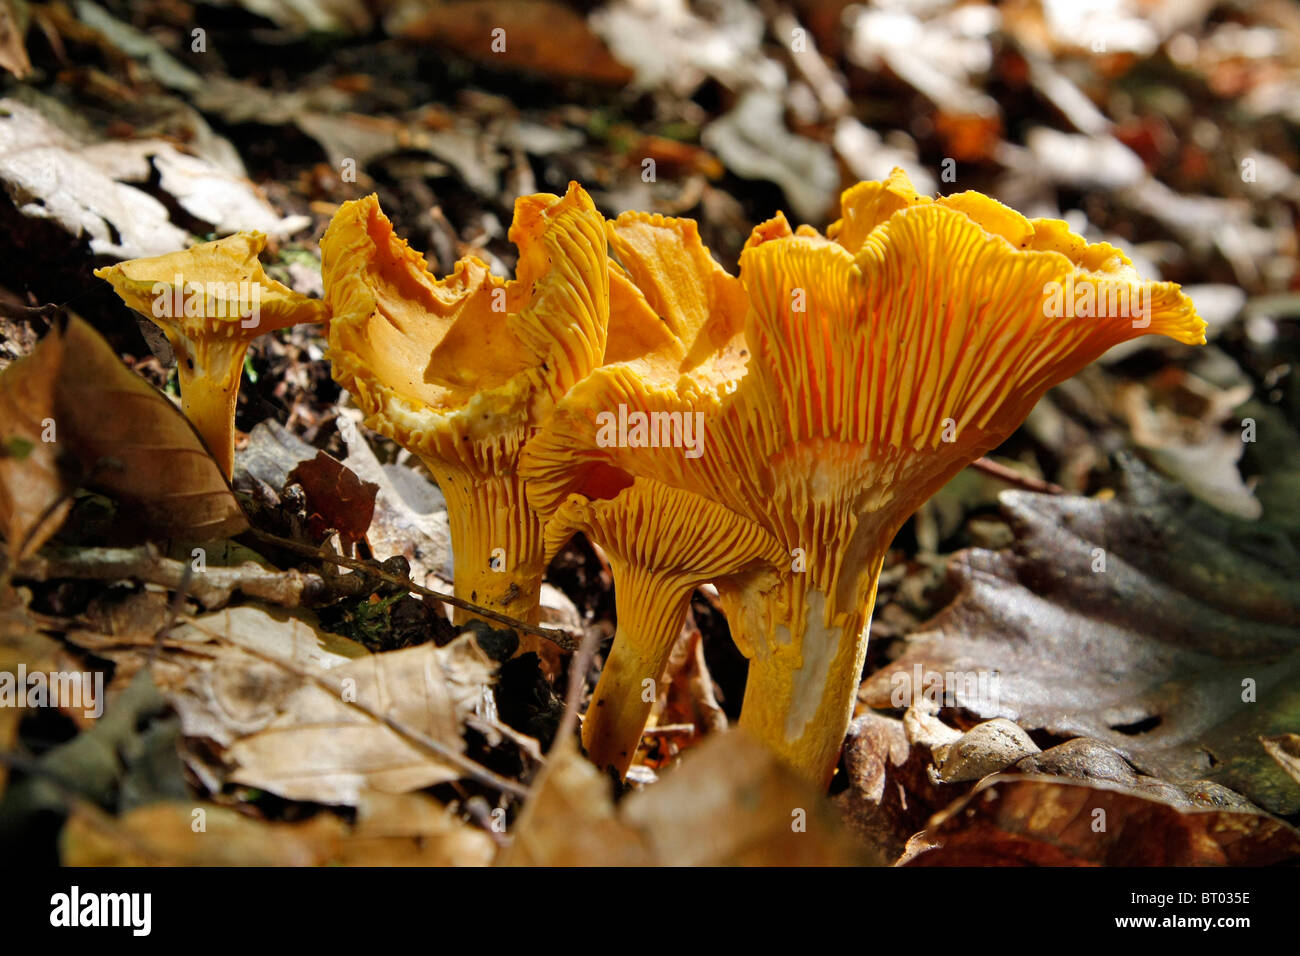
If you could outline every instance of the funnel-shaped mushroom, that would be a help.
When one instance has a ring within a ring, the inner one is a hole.
[[[623,265],[611,267],[610,337],[606,357],[613,364],[597,370],[572,390],[521,458],[521,468],[529,481],[529,503],[546,517],[547,555],[554,554],[575,531],[582,531],[608,555],[614,580],[618,632],[583,724],[583,741],[595,763],[625,773],[633,759],[655,696],[652,683],[661,677],[694,589],[705,582],[781,560],[779,544],[757,524],[702,496],[636,474],[635,461],[640,447],[673,448],[678,455],[702,455],[701,411],[679,395],[692,396],[699,404],[714,400],[744,374],[747,352],[742,331],[748,302],[740,282],[720,267],[700,240],[695,222],[628,212],[607,225],[611,251]],[[750,243],[790,232],[782,219],[757,228]],[[632,460],[626,467],[609,464],[624,454]]]
[[[264,333],[296,324],[322,322],[328,315],[325,304],[297,293],[267,276],[258,258],[267,241],[264,233],[242,233],[163,256],[130,260],[94,272],[109,282],[127,305],[162,328],[175,353],[183,408],[225,475],[231,475],[234,453],[234,419],[244,359],[250,341]]]
[[[452,275],[441,281],[428,274],[423,257],[398,237],[373,196],[343,205],[322,239],[323,273],[331,314],[328,349],[335,379],[352,393],[371,427],[417,454],[433,474],[448,501],[456,595],[534,625],[539,617],[539,592],[544,566],[541,521],[528,507],[516,463],[521,449],[550,414],[553,404],[603,359],[609,303],[607,251],[603,220],[584,191],[573,183],[564,197],[541,194],[518,199],[509,236],[520,252],[515,281],[492,276],[486,264],[473,256],[458,262]],[[473,616],[457,610],[457,623]]]
[[[751,570],[717,579],[733,636],[751,662],[741,721],[811,779],[825,784],[834,768],[865,655],[867,630],[880,568],[890,540],[908,516],[962,467],[999,444],[1016,428],[1042,394],[1117,343],[1141,334],[1159,332],[1190,344],[1202,342],[1204,325],[1175,284],[1143,282],[1121,252],[1105,244],[1089,245],[1058,221],[1030,221],[981,194],[967,193],[935,201],[917,195],[900,172],[886,183],[862,183],[844,194],[844,218],[829,230],[834,242],[806,231],[751,245],[742,255],[741,274],[750,302],[745,334],[750,354],[746,373],[728,394],[699,401],[683,392],[679,400],[704,412],[705,452],[694,460],[670,449],[582,449],[582,459],[600,465],[607,487],[648,479],[697,496],[754,522],[775,540],[788,558],[758,574]],[[606,376],[599,380],[607,395],[588,395],[591,405],[616,401],[626,390]]]

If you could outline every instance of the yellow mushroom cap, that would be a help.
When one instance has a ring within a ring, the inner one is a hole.
[[[458,262],[452,275],[440,281],[429,274],[423,257],[395,234],[374,195],[342,206],[322,239],[323,275],[332,312],[328,352],[335,379],[352,393],[371,427],[417,454],[430,468],[448,500],[459,596],[535,623],[542,567],[540,520],[529,511],[516,467],[519,451],[549,415],[556,401],[604,358],[609,304],[607,249],[603,219],[583,189],[572,184],[564,197],[541,194],[518,199],[509,236],[521,252],[515,280],[492,276],[486,264],[473,256]]]
[[[509,236],[521,249],[516,280],[493,276],[485,263],[473,256],[458,262],[452,275],[440,281],[429,274],[423,256],[397,236],[374,195],[343,205],[322,240],[323,272],[332,313],[329,353],[336,379],[350,391],[369,417],[368,424],[424,457],[461,461],[468,468],[489,471],[498,465],[513,467],[513,455],[558,398],[602,359],[609,310],[603,222],[586,193],[574,183],[563,198],[545,195],[520,198]]]
[[[128,306],[159,326],[175,351],[184,409],[227,477],[233,465],[233,421],[244,357],[249,343],[260,334],[296,324],[321,322],[329,318],[326,304],[302,295],[269,277],[258,258],[266,243],[266,235],[250,231],[161,256],[130,260],[97,270],[95,275],[108,281]]]

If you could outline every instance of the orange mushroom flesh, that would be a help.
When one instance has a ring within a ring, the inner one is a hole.
[[[533,625],[537,623],[544,562],[541,519],[528,508],[516,459],[561,396],[601,361],[605,347],[609,293],[604,223],[587,194],[573,183],[564,197],[541,194],[518,199],[509,238],[520,248],[515,280],[492,276],[486,264],[473,256],[459,261],[449,277],[439,280],[429,274],[422,256],[397,237],[374,196],[347,203],[339,210],[322,240],[323,274],[331,312],[328,353],[335,377],[364,411],[369,426],[415,453],[431,471],[447,501],[454,560],[454,585],[457,596]],[[475,616],[457,609],[457,624]],[[524,647],[538,650],[535,639],[524,638]]]
[[[131,260],[96,270],[95,275],[108,281],[128,306],[160,327],[175,353],[183,409],[227,478],[232,474],[234,455],[234,420],[245,355],[252,340],[264,333],[297,324],[326,321],[328,313],[325,303],[307,298],[267,276],[258,257],[267,242],[264,233],[241,233],[168,255]]]
[[[734,640],[751,662],[740,722],[806,776],[824,785],[833,773],[862,668],[878,576],[889,544],[905,518],[963,467],[1004,441],[1044,393],[1119,342],[1147,333],[1164,334],[1191,345],[1203,342],[1204,324],[1175,284],[1142,281],[1122,253],[1107,244],[1087,244],[1060,222],[1027,219],[976,192],[935,200],[917,195],[901,172],[884,183],[863,183],[845,192],[843,218],[825,239],[806,230],[751,244],[741,257],[741,275],[749,300],[745,336],[750,355],[744,377],[701,399],[679,389],[677,400],[704,412],[704,451],[697,459],[670,448],[611,448],[571,445],[576,468],[601,471],[608,486],[648,480],[700,497],[758,526],[780,545],[781,561],[716,578]],[[615,403],[630,391],[606,372],[584,397],[595,408]]]
[[[530,503],[546,517],[547,553],[554,554],[574,532],[581,531],[608,555],[615,584],[617,634],[583,723],[583,742],[594,762],[623,774],[632,763],[673,644],[680,633],[692,592],[700,585],[727,574],[739,574],[780,559],[779,544],[757,524],[703,497],[624,470],[603,467],[598,456],[584,456],[596,432],[616,443],[620,421],[645,416],[644,440],[680,446],[680,453],[693,455],[698,407],[678,394],[703,402],[725,390],[744,372],[747,352],[742,332],[747,302],[741,283],[718,265],[700,239],[695,222],[629,212],[608,224],[611,253],[622,263],[611,268],[610,338],[605,359],[613,364],[596,370],[569,393],[524,453],[521,467],[528,479]],[[756,229],[754,243],[784,227],[783,221]]]

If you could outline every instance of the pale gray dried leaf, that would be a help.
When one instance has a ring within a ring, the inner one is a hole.
[[[502,157],[487,150],[486,140],[473,129],[460,128],[432,131],[401,118],[345,113],[306,112],[294,117],[297,126],[319,143],[326,153],[330,164],[337,168],[350,159],[358,170],[380,157],[407,150],[424,152],[450,165],[472,189],[484,196],[494,196],[498,190],[496,174],[503,164]]]
[[[86,143],[55,125],[33,107],[9,98],[0,101],[0,178],[9,197],[25,216],[52,220],[75,237],[87,236],[92,253],[130,258],[161,255],[184,247],[188,233],[170,223],[166,207],[146,193],[116,180],[98,165],[95,158],[84,154]]]
[[[289,236],[311,223],[307,216],[281,217],[258,192],[252,183],[201,157],[187,155],[163,140],[133,140],[129,141],[107,141],[86,146],[83,153],[118,181],[146,182],[158,171],[160,189],[172,196],[190,215],[213,226],[218,232],[261,231],[279,237]]]
[[[405,792],[460,778],[462,771],[343,699],[343,693],[355,694],[355,702],[457,753],[464,753],[463,727],[495,671],[493,663],[467,634],[442,649],[431,643],[359,659],[331,669],[328,682],[340,689],[338,694],[304,681],[279,702],[278,713],[262,730],[234,741],[226,756],[238,765],[231,779],[274,792],[288,799],[355,806],[364,788],[393,793]]]
[[[700,13],[683,3],[648,3],[635,0],[614,0],[593,11],[589,18],[591,29],[606,42],[615,58],[635,72],[636,85],[644,89],[665,88],[686,97],[707,77],[712,76],[733,89],[750,84],[776,64],[764,58],[761,48],[765,22],[759,9],[741,0],[717,0]]]
[[[909,149],[887,143],[879,134],[851,116],[844,116],[837,120],[833,142],[836,154],[859,180],[887,180],[895,167],[904,169],[918,194],[931,194],[937,190],[937,180],[918,159],[914,145]]]
[[[1056,183],[1075,188],[1117,189],[1141,184],[1147,177],[1145,166],[1138,155],[1108,133],[1094,135],[1070,134],[1044,127],[1035,127],[1026,134],[1026,145],[1036,162],[1037,169]]]
[[[977,79],[992,67],[992,46],[990,38],[999,25],[999,12],[989,5],[966,5],[924,20],[909,10],[856,7],[847,15],[851,30],[847,51],[850,59],[868,69],[879,69],[882,64],[933,102],[944,113],[959,115],[996,116],[1000,113],[996,100],[977,88]]]
[[[265,483],[278,494],[283,489],[289,475],[300,463],[314,459],[318,450],[301,439],[273,419],[266,419],[255,426],[249,434],[247,446],[237,451],[234,474],[237,480],[247,475]]]
[[[445,506],[424,514],[412,507],[391,479],[391,473],[382,466],[352,420],[341,414],[336,422],[349,451],[344,463],[362,480],[378,485],[374,511],[367,538],[376,559],[381,560],[400,554],[410,563],[412,581],[438,590],[453,577],[449,522]],[[410,469],[405,469],[413,481],[425,481]]]
[[[790,132],[785,125],[783,104],[779,95],[767,89],[753,89],[744,95],[732,110],[705,128],[701,136],[703,145],[716,153],[729,170],[744,178],[768,180],[780,186],[788,199],[795,217],[801,221],[820,221],[829,211],[839,183],[839,173],[832,151],[823,144]]]
[[[157,39],[113,17],[101,6],[88,0],[78,0],[76,7],[77,16],[85,24],[99,33],[122,53],[142,61],[151,74],[164,86],[191,94],[203,85],[204,79],[175,59]]]

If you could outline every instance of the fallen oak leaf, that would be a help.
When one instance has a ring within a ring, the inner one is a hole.
[[[331,669],[328,680],[304,681],[282,700],[279,713],[263,730],[235,741],[227,756],[239,766],[230,779],[295,799],[355,805],[363,788],[402,793],[465,776],[463,725],[491,678],[495,666],[470,636],[463,636],[444,648],[429,644],[366,657]],[[408,727],[419,739],[396,730]]]

